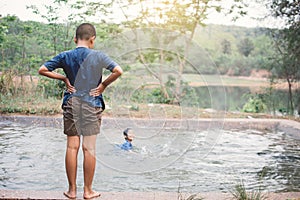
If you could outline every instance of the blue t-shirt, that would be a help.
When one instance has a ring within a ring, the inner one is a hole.
[[[76,92],[72,94],[66,91],[64,93],[63,105],[65,105],[70,97],[74,96],[79,97],[85,102],[89,104],[94,107],[101,107],[104,111],[105,107],[102,95],[95,97],[89,95],[90,90],[96,88],[102,81],[102,72],[104,67],[112,72],[115,67],[119,65],[112,60],[106,55],[100,51],[98,51],[83,47],[78,47],[78,48],[71,50],[63,52],[59,54],[50,60],[43,64],[50,72],[58,68],[62,68],[70,82],[75,88]]]
[[[132,144],[128,141],[127,141],[120,146],[122,148],[120,149],[127,150],[131,150],[132,148]]]

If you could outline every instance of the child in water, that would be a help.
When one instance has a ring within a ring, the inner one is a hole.
[[[125,141],[126,142],[121,145],[121,147],[120,145],[121,149],[129,151],[129,150],[133,150],[131,149],[133,148],[131,143],[134,137],[133,131],[129,128],[128,128],[124,130],[123,133]]]

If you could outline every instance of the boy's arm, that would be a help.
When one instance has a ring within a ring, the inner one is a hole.
[[[40,75],[41,75],[54,79],[60,80],[65,82],[67,89],[68,92],[72,93],[76,92],[75,87],[71,85],[71,84],[68,78],[65,76],[58,73],[52,72],[54,71],[49,71],[48,68],[43,65],[43,66],[40,67],[38,71]]]
[[[116,66],[112,71],[112,73],[101,83],[100,83],[98,87],[93,89],[90,91],[90,95],[96,97],[94,96],[98,96],[103,93],[103,92],[107,86],[113,82],[119,77],[123,74],[123,71],[121,67],[120,66]]]

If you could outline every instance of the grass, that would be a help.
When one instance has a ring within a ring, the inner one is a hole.
[[[243,182],[242,180],[241,183],[237,184],[232,191],[230,191],[235,200],[266,200],[267,198],[268,197],[264,194],[262,192],[260,188],[257,190],[253,190],[255,191],[249,192],[247,191]]]
[[[0,113],[6,113],[4,114],[14,113],[23,114],[30,115],[28,114],[47,115],[53,115],[61,113],[61,100],[59,100],[55,98],[50,98],[46,99],[41,96],[41,95],[32,93],[34,94],[30,95],[20,95],[22,94],[14,95],[0,95]]]

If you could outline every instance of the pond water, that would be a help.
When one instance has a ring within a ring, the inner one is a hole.
[[[211,103],[212,103],[210,98],[201,98],[201,97],[213,95],[212,97],[218,102],[215,109],[223,110],[234,111],[242,110],[244,105],[249,101],[249,97],[257,95],[264,103],[267,107],[267,110],[264,112],[269,112],[273,111],[273,109],[278,111],[279,109],[283,110],[287,110],[288,101],[287,96],[288,98],[288,90],[279,90],[275,89],[271,91],[262,88],[252,87],[248,87],[228,86],[224,87],[216,86],[211,86],[209,87],[194,87],[195,92],[198,98],[197,101],[199,103],[199,107],[204,108],[211,108]],[[293,101],[295,104],[295,110],[299,104],[300,94],[299,92],[293,92]],[[224,95],[224,88],[226,92],[226,100],[225,102]]]
[[[133,152],[122,151],[115,145],[123,142],[121,129],[115,127],[103,126],[97,141],[97,165],[94,183],[95,188],[102,191],[162,191],[177,192],[179,185],[181,191],[192,192],[221,191],[227,192],[242,180],[248,189],[256,189],[260,187],[267,191],[300,191],[300,141],[292,138],[287,134],[276,130],[263,132],[254,130],[234,131],[222,131],[218,136],[214,145],[207,145],[207,130],[201,131],[188,131],[173,129],[156,130],[155,128],[149,129],[140,127],[136,132],[136,137],[133,142],[134,148]],[[64,159],[66,138],[62,133],[62,128],[45,128],[3,121],[0,125],[0,189],[25,190],[65,190],[67,182],[64,166]],[[79,152],[78,184],[79,189],[83,187],[82,164],[82,151]]]

